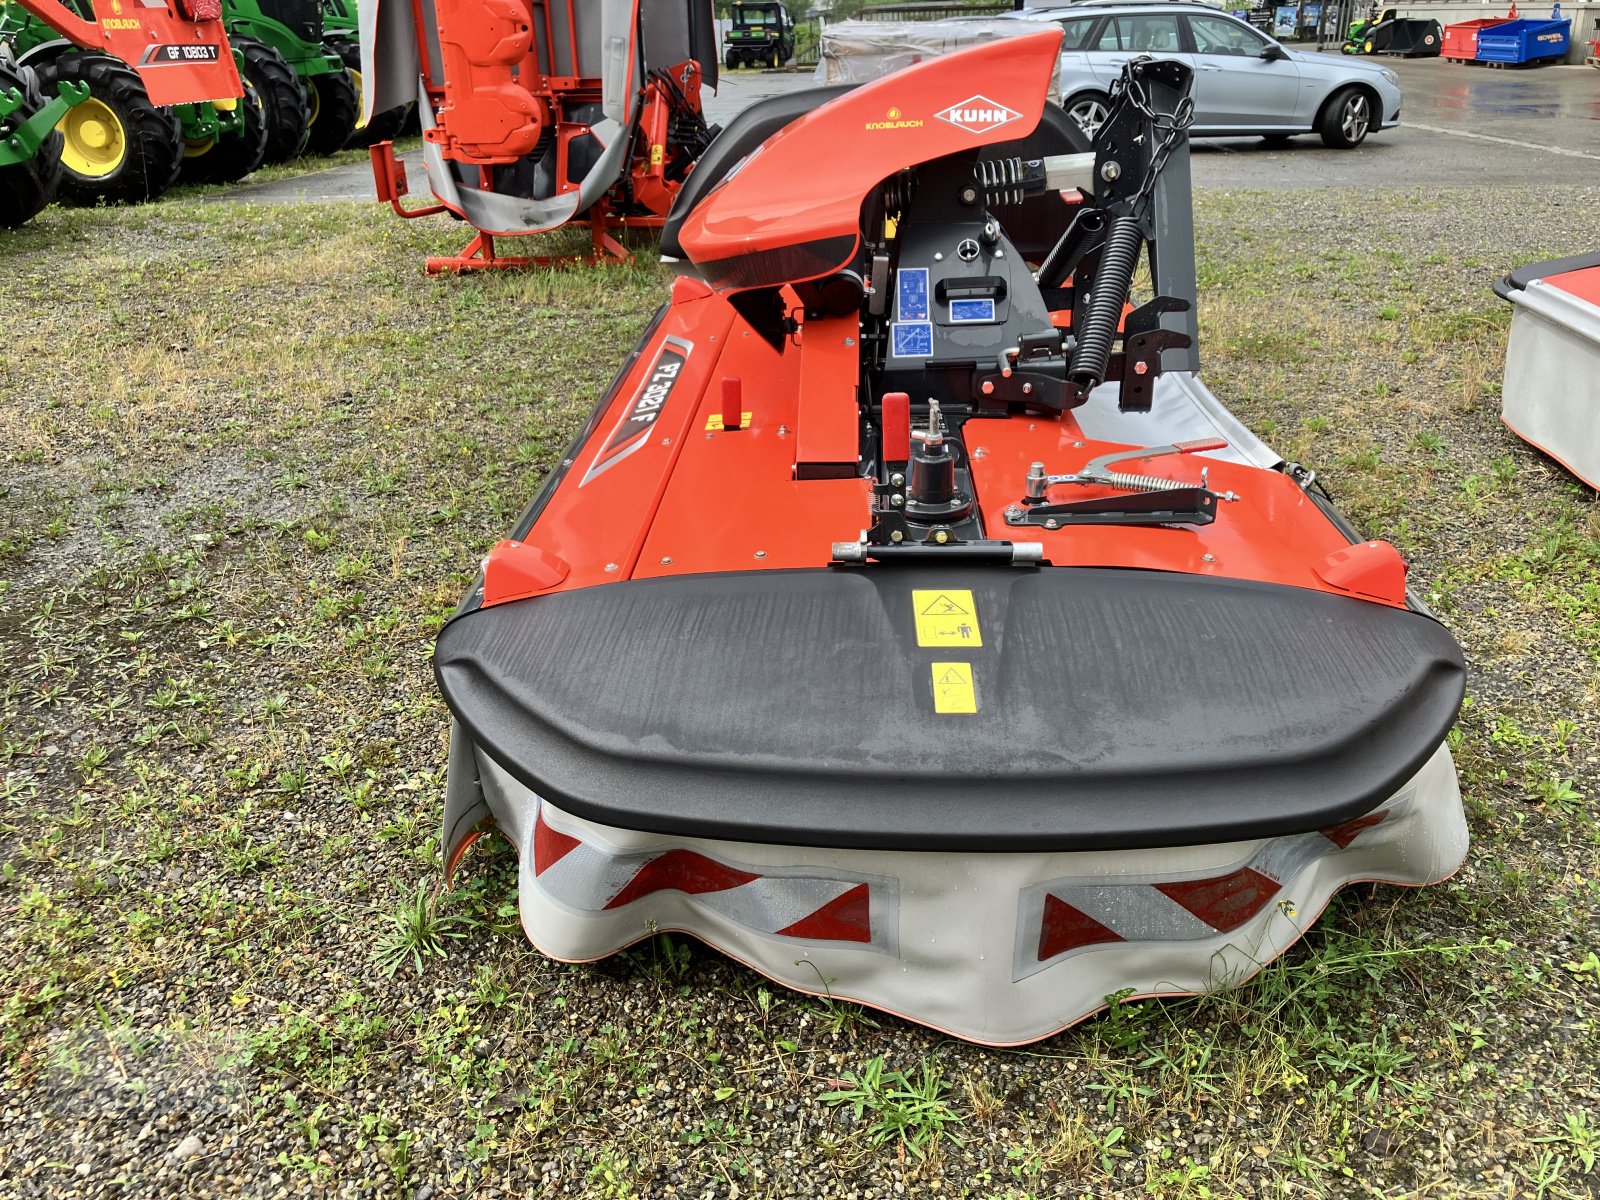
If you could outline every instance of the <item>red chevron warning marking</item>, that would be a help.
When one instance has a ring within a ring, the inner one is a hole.
[[[1121,936],[1078,909],[1047,893],[1044,899],[1044,911],[1039,942],[1038,957],[1042,961],[1079,946],[1094,943],[1124,941]]]
[[[1090,946],[1126,942],[1184,942],[1236,931],[1261,914],[1303,868],[1334,848],[1345,849],[1364,833],[1393,814],[1388,808],[1318,832],[1284,836],[1264,843],[1250,863],[1223,874],[1199,879],[1151,883],[1092,883],[1068,880],[1042,886],[1043,902],[1019,930],[1019,947],[1037,945],[1037,963],[1042,965],[1061,955]],[[1032,937],[1028,920],[1039,921],[1037,940]]]
[[[1218,931],[1229,932],[1246,923],[1266,906],[1281,887],[1280,883],[1257,872],[1247,866],[1227,875],[1201,880],[1157,884],[1155,888]]]
[[[1361,832],[1382,822],[1388,816],[1387,812],[1376,812],[1321,831],[1321,835],[1342,849],[1347,848]]]
[[[867,942],[871,941],[870,920],[870,897],[868,885],[863,883],[858,885],[813,913],[777,931],[780,935],[819,940]]]
[[[552,829],[543,819],[542,809],[536,821],[534,844],[535,872],[541,874],[582,843],[579,840]]]
[[[556,830],[546,823],[542,804],[536,817],[533,839],[534,875],[546,893],[575,911],[594,914],[619,910],[657,894],[671,892],[696,897],[699,905],[761,932],[815,942],[843,942],[883,950],[892,943],[896,892],[892,880],[882,880],[881,893],[858,875],[844,875],[823,869],[766,874],[726,863],[686,847],[621,852]]]
[[[728,867],[693,851],[674,849],[658,855],[645,864],[623,888],[605,905],[606,909],[618,908],[657,891],[672,890],[694,895],[731,889],[758,879],[758,875]]]

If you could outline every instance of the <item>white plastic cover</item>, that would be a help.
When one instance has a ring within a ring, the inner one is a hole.
[[[827,24],[822,31],[817,79],[821,84],[860,83],[874,80],[921,61],[953,51],[1006,38],[1039,33],[1042,27],[1037,22],[1002,19],[962,18],[942,21],[914,22],[843,21]],[[1059,100],[1059,63],[1051,78],[1050,95]]]
[[[1111,995],[1168,996],[1220,991],[1247,979],[1300,938],[1340,887],[1359,880],[1421,886],[1450,876],[1465,856],[1467,836],[1453,763],[1443,746],[1397,794],[1362,818],[1329,829],[1272,839],[1193,847],[1072,853],[949,853],[827,849],[675,837],[604,826],[577,818],[540,799],[469,745],[451,771],[473,770],[496,822],[520,852],[520,916],[529,939],[549,957],[572,962],[596,960],[661,931],[688,932],[791,989],[864,1003],[969,1040],[998,1046],[1044,1038],[1100,1010]]]
[[[1509,338],[1502,396],[1502,419],[1517,435],[1550,455],[1592,488],[1600,489],[1600,307],[1542,280],[1534,280],[1524,289],[1510,293],[1514,313]]]

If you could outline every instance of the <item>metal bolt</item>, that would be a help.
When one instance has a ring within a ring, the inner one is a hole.
[[[855,339],[851,337],[847,337],[843,340],[843,344],[847,347],[851,347],[855,345]]]
[[[904,540],[904,536],[903,532],[899,530],[891,531],[890,538],[891,542],[895,543],[899,543]]]
[[[981,391],[983,395],[992,395],[995,389],[995,386],[992,380],[985,380],[981,386]]]
[[[1102,167],[1100,171],[1100,175],[1103,180],[1109,182],[1114,181],[1120,177],[1121,171],[1120,164],[1114,160],[1109,160]]]
[[[1031,394],[1033,390],[1033,385],[1029,382],[1024,382],[1021,389],[1023,394],[1026,395]]]
[[[890,476],[890,482],[892,486],[899,487],[904,485],[905,481],[905,477],[902,473],[896,472]]]
[[[663,556],[660,560],[661,565],[671,565],[673,561],[670,556]]]
[[[671,437],[661,439],[661,444],[665,446],[671,444]]]
[[[781,438],[786,437],[789,432],[786,425],[780,425],[776,435]]]
[[[1148,373],[1149,367],[1147,363],[1143,361],[1139,361],[1134,364],[1134,373],[1139,376],[1143,376]]]
[[[891,506],[899,508],[903,506],[905,502],[905,498],[902,494],[896,493],[890,497]]]
[[[1073,444],[1074,448],[1086,448],[1086,442],[1080,440],[1078,441],[1074,441]]]
[[[605,564],[604,571],[609,573],[618,571],[618,564],[613,562]]]
[[[767,552],[763,550],[758,550],[755,554],[755,558],[759,559],[763,559],[767,556]]]
[[[1018,506],[1012,505],[1005,510],[1006,518],[1014,520],[1022,517],[1022,511]]]
[[[984,447],[980,446],[973,449],[971,453],[971,458],[975,460],[982,460],[988,456],[988,450]]]
[[[1202,561],[1209,563],[1214,563],[1216,560],[1214,555],[1210,553],[1206,553],[1202,555]]]
[[[942,545],[948,543],[950,536],[948,532],[944,530],[939,530],[934,534],[934,539],[937,543]]]
[[[943,256],[941,252],[936,252],[934,256],[934,262],[942,261]]]
[[[1060,526],[1058,520],[1054,518],[1048,518],[1045,523],[1045,527],[1048,529],[1056,529]]]

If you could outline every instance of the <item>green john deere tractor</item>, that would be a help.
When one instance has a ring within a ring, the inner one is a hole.
[[[414,109],[414,104],[401,105],[381,113],[375,113],[370,121],[361,121],[360,114],[363,99],[359,23],[355,0],[322,0],[324,23],[323,38],[328,50],[337,55],[349,70],[356,88],[358,100],[358,118],[356,127],[346,145],[355,148],[367,147],[381,141],[390,141],[400,135]]]
[[[16,62],[36,73],[40,91],[47,97],[61,93],[62,86],[87,90],[87,96],[61,115],[55,128],[61,135],[58,198],[71,204],[136,203],[155,199],[181,178],[197,182],[233,182],[261,166],[266,131],[263,114],[247,86],[242,97],[224,95],[214,100],[167,105],[153,103],[140,73],[105,42],[95,43],[100,23],[90,0],[66,0],[60,4],[0,2],[0,39],[13,46]],[[131,21],[153,20],[154,9],[139,8]],[[203,69],[215,73],[215,57]],[[153,25],[150,38],[161,36]],[[160,17],[171,15],[162,5]]]
[[[241,73],[256,87],[268,115],[268,162],[280,162],[299,154],[329,155],[345,147],[359,120],[359,96],[347,64],[324,43],[324,20],[320,0],[222,0],[223,15],[230,42],[242,57]]]
[[[781,67],[794,53],[794,27],[783,4],[773,0],[748,0],[733,5],[731,12],[731,25],[724,39],[724,65],[730,69],[745,66]]]
[[[9,45],[0,41],[0,228],[14,228],[28,221],[53,200],[60,179],[63,136],[55,129],[71,106],[88,98],[88,88],[70,83],[60,85],[57,97],[46,100],[33,70],[16,62]]]

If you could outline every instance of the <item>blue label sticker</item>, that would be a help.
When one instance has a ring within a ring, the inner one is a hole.
[[[897,320],[904,322],[929,321],[929,273],[927,268],[905,268],[898,271],[897,286]]]
[[[975,299],[955,300],[950,303],[950,319],[952,323],[983,323],[995,321],[995,301],[991,299]]]
[[[892,356],[899,358],[930,357],[933,351],[932,324],[928,322],[898,323],[892,325]]]

